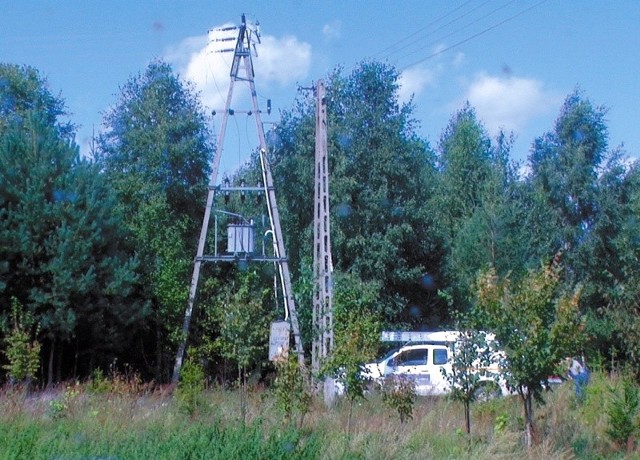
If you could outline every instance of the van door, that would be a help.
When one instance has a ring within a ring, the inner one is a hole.
[[[428,394],[431,383],[430,379],[431,377],[429,370],[429,348],[424,347],[403,350],[393,358],[389,374],[398,375],[405,375],[409,377],[414,381],[417,394],[423,395]]]
[[[432,362],[430,363],[432,371],[431,386],[432,384],[431,393],[434,394],[445,394],[449,392],[449,388],[450,386],[443,374],[443,368],[446,373],[451,373],[450,350],[447,346],[434,345],[432,352]]]

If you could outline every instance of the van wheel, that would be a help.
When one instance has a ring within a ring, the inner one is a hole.
[[[481,402],[490,400],[498,398],[502,395],[501,390],[497,383],[490,381],[484,381],[479,383],[474,391],[474,399]]]

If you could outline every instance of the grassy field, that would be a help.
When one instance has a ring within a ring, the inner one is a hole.
[[[548,403],[537,408],[536,416],[541,442],[531,450],[523,446],[521,407],[515,397],[474,404],[472,410],[472,435],[463,433],[464,419],[461,405],[443,398],[418,398],[412,420],[401,425],[396,414],[383,404],[379,396],[373,395],[353,406],[351,432],[347,433],[349,404],[343,400],[330,411],[319,401],[315,401],[302,423],[288,424],[277,410],[273,395],[267,390],[254,390],[249,393],[246,421],[240,420],[240,392],[215,388],[204,391],[195,414],[188,414],[174,396],[140,386],[123,382],[98,389],[89,384],[72,384],[28,396],[6,388],[0,397],[0,459],[352,459],[489,459],[640,458],[635,449],[626,456],[622,447],[615,445],[606,434],[609,422],[606,408],[615,382],[596,372],[592,377],[584,404],[576,404],[570,382],[559,386],[545,396]]]

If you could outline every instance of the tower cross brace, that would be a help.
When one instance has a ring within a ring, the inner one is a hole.
[[[230,74],[230,83],[217,142],[209,183],[209,187],[189,292],[188,302],[185,312],[182,329],[182,338],[176,356],[171,383],[177,383],[183,362],[191,320],[194,308],[202,263],[215,258],[204,254],[216,187],[215,186],[223,150],[225,134],[233,95],[235,81],[243,81],[248,83],[252,101],[252,114],[255,120],[259,144],[259,155],[263,181],[263,189],[266,199],[269,217],[274,243],[274,260],[278,265],[278,271],[282,287],[285,309],[288,311],[295,350],[301,370],[305,372],[305,361],[296,308],[292,290],[290,273],[288,264],[271,170],[267,154],[267,148],[264,130],[260,115],[254,78],[255,74],[251,55],[252,41],[252,31],[248,27],[243,13],[238,32]],[[244,68],[244,77],[239,71]]]

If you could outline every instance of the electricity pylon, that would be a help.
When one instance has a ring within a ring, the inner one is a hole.
[[[215,192],[244,191],[258,191],[265,194],[271,234],[273,235],[273,257],[245,255],[248,260],[264,261],[277,263],[279,276],[283,295],[285,310],[288,314],[295,349],[301,369],[305,372],[304,354],[294,298],[292,290],[290,274],[277,205],[274,185],[267,153],[267,148],[264,130],[261,120],[254,80],[255,76],[251,50],[254,45],[253,41],[254,34],[258,44],[260,39],[258,31],[247,27],[244,13],[241,18],[241,25],[237,27],[238,32],[235,48],[221,51],[233,51],[234,55],[230,73],[230,83],[217,142],[209,183],[207,199],[195,260],[188,301],[182,328],[182,340],[178,349],[171,382],[177,383],[182,366],[191,319],[195,303],[201,267],[204,262],[234,261],[235,255],[219,255],[216,247],[214,255],[204,255]],[[259,144],[259,154],[262,176],[262,187],[243,187],[215,186],[223,149],[226,128],[229,116],[234,112],[231,108],[234,86],[237,81],[248,83],[252,101],[252,110],[246,113],[254,116]],[[246,242],[246,235],[240,234],[239,239]],[[235,30],[236,28],[228,28],[224,30]],[[241,76],[241,68],[245,70]]]
[[[332,264],[330,234],[329,201],[329,179],[327,137],[327,114],[324,82],[319,80],[316,87],[315,169],[314,178],[315,187],[314,198],[314,264],[313,268],[314,282],[313,322],[312,371],[314,375],[318,375],[323,362],[329,355],[334,345],[332,293],[333,289],[332,272],[333,268]]]

